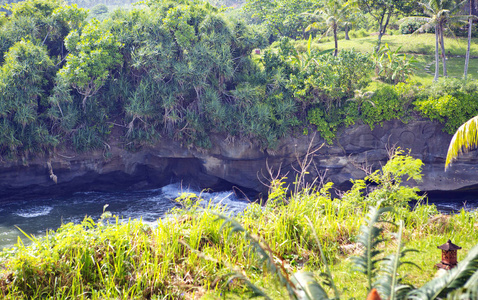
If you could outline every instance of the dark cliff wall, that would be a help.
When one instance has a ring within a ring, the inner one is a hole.
[[[376,168],[385,163],[388,157],[387,150],[393,146],[411,150],[412,157],[421,159],[425,164],[423,181],[417,185],[422,191],[474,189],[478,187],[478,155],[475,151],[463,156],[445,173],[444,168],[444,161],[451,136],[443,132],[440,124],[426,120],[415,120],[405,124],[398,120],[388,122],[371,130],[367,125],[359,124],[342,130],[333,146],[323,145],[323,140],[313,135],[284,138],[275,149],[261,149],[249,141],[241,141],[229,142],[219,136],[212,137],[213,147],[206,151],[182,148],[178,143],[168,140],[163,140],[151,147],[146,147],[135,153],[113,146],[107,159],[102,151],[70,156],[60,151],[49,158],[37,158],[28,162],[4,162],[0,164],[0,199],[11,199],[43,194],[48,195],[89,190],[131,189],[165,186],[172,181],[182,180],[204,188],[222,189],[236,186],[263,193],[267,188],[260,182],[269,177],[267,167],[292,179],[297,160],[303,158],[310,146],[312,150],[320,148],[314,155],[314,161],[309,171],[313,177],[318,173],[325,174],[325,179],[334,182],[340,187],[348,187],[350,179],[364,178],[365,174],[361,167],[365,164]],[[51,179],[49,164],[57,180],[57,184]]]

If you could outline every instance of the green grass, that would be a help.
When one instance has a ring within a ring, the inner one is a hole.
[[[199,299],[244,299],[253,295],[242,279],[232,279],[231,274],[239,275],[267,293],[273,299],[288,299],[288,291],[278,283],[278,272],[287,277],[299,270],[313,271],[317,279],[324,268],[319,248],[331,266],[333,275],[343,298],[364,299],[367,291],[365,276],[354,270],[351,257],[360,254],[357,238],[370,206],[393,201],[394,213],[385,213],[384,218],[390,222],[404,221],[403,241],[410,248],[421,250],[418,254],[408,255],[407,259],[419,265],[420,269],[404,267],[400,272],[405,281],[419,287],[435,275],[434,265],[440,260],[440,254],[436,247],[450,238],[462,247],[460,258],[478,241],[478,212],[464,212],[451,216],[440,215],[434,206],[421,204],[410,210],[406,204],[408,199],[417,197],[413,188],[400,186],[401,176],[410,176],[418,180],[420,176],[416,173],[422,162],[397,153],[384,167],[382,173],[376,172],[373,178],[380,178],[378,189],[367,195],[363,195],[364,181],[356,181],[354,187],[339,199],[332,199],[329,192],[332,185],[328,184],[319,190],[307,188],[288,194],[288,189],[282,181],[273,181],[267,205],[252,204],[241,214],[235,217],[247,233],[227,225],[219,215],[228,216],[224,207],[208,205],[196,195],[185,194],[178,200],[185,208],[172,210],[167,218],[159,220],[156,227],[150,227],[137,220],[122,222],[105,214],[98,222],[87,218],[80,224],[69,223],[39,239],[29,236],[33,243],[27,246],[20,242],[12,248],[0,252],[0,299]],[[386,255],[397,249],[396,240],[391,237],[397,228],[389,223],[382,223],[384,241],[379,247]],[[258,243],[267,254],[263,257],[257,249]],[[321,248],[312,234],[316,231]],[[271,265],[275,265],[276,271],[271,272]]]
[[[433,81],[435,69],[435,60],[434,56],[426,55],[415,55],[416,62],[415,65],[414,73],[411,77],[411,80],[417,81],[423,84],[431,84]],[[464,67],[465,59],[461,57],[447,57],[447,67],[448,77],[462,78],[464,73]],[[468,71],[468,75],[471,78],[478,78],[478,59],[476,58],[470,60]],[[442,63],[440,59],[439,66],[439,72],[441,78],[443,75]]]
[[[414,56],[417,61],[414,73],[411,79],[425,84],[429,84],[433,81],[435,65],[435,34],[421,34],[419,35],[387,35],[382,38],[383,44],[388,43],[393,50],[401,47],[400,52]],[[462,78],[464,71],[464,64],[467,45],[467,38],[460,37],[456,38],[445,38],[445,45],[448,58],[447,62],[448,77]],[[349,40],[339,39],[339,49],[354,49],[361,52],[372,52],[377,42],[377,36],[368,36],[370,37],[357,38]],[[478,38],[473,38],[471,43],[470,54],[472,58],[470,61],[468,74],[475,78],[478,78]],[[321,51],[334,48],[334,44],[330,37],[326,37],[328,41],[324,42],[312,41],[312,47]],[[307,41],[298,41],[294,43],[299,50],[306,50]],[[440,61],[440,76],[442,76],[442,65]],[[425,69],[425,66],[430,66],[428,73]]]
[[[78,225],[69,224],[26,247],[19,244],[13,249],[4,251],[1,256],[0,296],[4,299],[37,299],[46,296],[56,299],[77,299],[81,294],[91,299],[194,299],[201,297],[212,299],[243,299],[251,296],[249,291],[238,279],[230,282],[228,274],[234,271],[243,273],[256,285],[265,290],[274,299],[287,299],[287,291],[277,284],[277,280],[273,274],[262,273],[263,268],[242,234],[232,234],[228,228],[221,230],[222,221],[217,221],[216,213],[226,214],[223,209],[216,207],[200,210],[198,206],[194,205],[187,210],[174,211],[170,219],[158,222],[158,227],[152,228],[137,221],[119,222],[114,219],[107,225],[105,220],[96,223],[89,219]],[[332,272],[344,299],[354,296],[358,299],[365,299],[366,287],[364,276],[355,271],[350,258],[354,253],[343,250],[345,245],[354,245],[359,226],[364,222],[365,208],[352,203],[343,203],[339,200],[333,201],[325,194],[311,192],[299,194],[289,200],[289,205],[269,206],[263,209],[254,204],[245,213],[237,218],[247,230],[270,246],[278,262],[282,261],[290,274],[302,268],[315,271],[317,278],[322,270],[318,252],[304,217],[308,216],[312,221],[322,243],[328,260],[332,265]],[[441,221],[431,222],[430,217],[437,212],[432,207],[420,206],[418,210],[406,213],[407,228],[404,235],[408,247],[421,250],[408,258],[419,265],[422,269],[404,268],[401,272],[409,283],[419,286],[433,277],[435,273],[433,266],[440,260],[440,254],[436,247],[450,238],[465,249],[470,249],[478,240],[478,232],[474,227],[478,219],[476,214],[464,212],[452,217],[437,217]],[[388,253],[395,249],[396,243],[390,240],[381,247]],[[389,238],[393,227],[388,226],[384,236]],[[459,257],[466,255],[463,249]]]
[[[388,43],[393,50],[401,46],[400,53],[407,53],[427,55],[434,55],[435,51],[435,34],[421,34],[417,35],[387,35],[382,38],[382,44]],[[358,51],[365,52],[371,52],[377,44],[377,36],[371,36],[369,37],[347,40],[339,40],[339,49],[349,49],[353,48]],[[445,48],[448,55],[465,55],[467,47],[467,38],[458,37],[456,38],[445,38]],[[333,49],[334,45],[333,41],[322,43],[318,43],[314,40],[313,45],[321,50]],[[473,38],[472,40],[470,52],[472,56],[478,56],[478,38]]]

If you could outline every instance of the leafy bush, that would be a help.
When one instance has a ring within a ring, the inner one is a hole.
[[[370,34],[363,28],[362,28],[358,30],[350,30],[349,32],[349,36],[353,38],[359,38],[368,37]]]
[[[413,72],[414,68],[414,64],[415,60],[413,56],[409,56],[408,59],[406,54],[399,54],[398,52],[401,48],[400,46],[395,50],[393,52],[387,43],[378,50],[379,51],[373,53],[375,68],[376,73],[379,79],[387,83],[395,84],[399,82],[405,82]]]
[[[428,22],[424,21],[419,21],[412,19],[405,19],[400,25],[399,29],[402,34],[411,34],[418,30],[420,28]],[[422,29],[424,33],[435,33],[435,29],[434,26],[426,26]]]
[[[354,124],[357,117],[357,111],[354,105],[349,105],[344,108],[334,108],[328,112],[322,107],[317,107],[313,108],[308,111],[307,120],[310,124],[315,125],[321,137],[325,139],[328,144],[332,144],[334,139],[336,135],[337,130],[342,127],[346,127],[350,126]]]
[[[278,53],[268,52],[264,55],[263,63],[268,77],[272,77],[281,76],[284,80],[285,87],[288,95],[293,95],[297,102],[302,103],[306,106],[316,104],[324,104],[327,110],[334,106],[339,107],[342,102],[351,97],[356,89],[360,89],[366,86],[370,81],[370,73],[372,65],[369,55],[356,52],[352,50],[342,50],[336,57],[329,53],[331,51],[321,52],[311,49],[311,40],[309,39],[308,50],[303,53],[298,53],[293,47],[287,38],[281,41]]]
[[[375,91],[369,102],[365,102],[363,103],[361,112],[362,120],[367,124],[373,129],[376,124],[381,124],[385,121],[395,119],[399,119],[405,116],[406,111],[402,102],[399,95],[394,87],[386,85],[382,85],[379,89]]]
[[[414,102],[415,108],[418,111],[424,116],[432,120],[436,120],[445,124],[444,131],[450,134],[454,133],[458,127],[472,117],[478,114],[478,104],[476,100],[478,97],[478,86],[476,82],[469,82],[457,79],[448,79],[434,84],[420,95],[420,99]]]

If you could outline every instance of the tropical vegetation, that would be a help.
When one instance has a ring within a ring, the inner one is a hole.
[[[60,150],[80,152],[98,149],[109,151],[111,142],[131,152],[164,139],[173,139],[202,151],[213,146],[211,135],[221,136],[224,140],[247,139],[263,148],[274,148],[280,138],[318,131],[323,142],[334,143],[339,129],[361,121],[372,129],[389,120],[422,117],[441,122],[446,133],[457,132],[451,143],[447,162],[477,144],[478,82],[468,75],[465,61],[464,78],[439,79],[438,44],[442,52],[443,76],[447,77],[445,39],[463,29],[452,21],[468,20],[468,47],[450,47],[448,51],[469,57],[477,49],[472,30],[472,16],[461,11],[465,2],[440,0],[417,3],[413,1],[368,0],[345,1],[253,0],[244,1],[148,0],[125,8],[111,9],[120,2],[110,0],[97,7],[93,1],[28,0],[20,2],[8,1],[0,13],[0,161],[19,160],[25,165],[34,156],[51,155]],[[361,180],[351,181],[352,188],[332,198],[333,184],[311,185],[304,181],[307,170],[301,170],[293,186],[287,186],[285,178],[271,178],[269,194],[262,205],[252,202],[244,212],[234,216],[224,207],[210,204],[198,195],[184,194],[177,200],[184,208],[172,211],[153,228],[137,220],[122,220],[105,212],[100,220],[85,219],[79,224],[67,224],[41,238],[28,235],[29,244],[20,239],[16,245],[0,253],[0,296],[5,299],[136,299],[241,298],[258,295],[273,299],[294,299],[364,298],[371,293],[386,299],[464,299],[477,296],[477,213],[463,210],[453,215],[441,215],[409,181],[421,181],[422,162],[399,150],[390,152],[390,162]],[[455,270],[433,280],[437,244],[444,242],[444,235],[460,243],[469,254]],[[431,50],[435,49],[435,83],[416,80],[418,61],[431,60]],[[417,43],[406,44],[398,32],[402,19],[402,30],[412,34],[407,41],[430,40],[423,48]],[[419,32],[433,25],[434,35]],[[411,53],[425,54],[413,59]]]
[[[410,17],[414,20],[427,22],[421,26],[416,32],[422,31],[428,27],[433,26],[435,27],[436,46],[435,47],[435,76],[434,80],[437,81],[439,76],[438,69],[438,61],[439,43],[441,47],[441,53],[443,68],[443,76],[447,77],[446,56],[444,41],[444,31],[446,26],[454,21],[459,20],[472,19],[472,17],[462,15],[452,14],[464,5],[466,1],[463,1],[457,4],[451,1],[441,0],[438,1],[434,0],[430,0],[426,3],[420,3],[424,8],[424,13],[428,15],[428,17]],[[471,36],[470,35],[469,40],[470,42]]]
[[[251,203],[245,211],[235,216],[228,213],[226,208],[209,204],[198,195],[184,194],[178,199],[184,208],[174,210],[152,227],[137,220],[121,220],[106,211],[100,220],[95,221],[87,217],[79,224],[69,223],[41,238],[27,236],[31,240],[29,245],[20,240],[15,246],[0,253],[0,292],[3,299],[36,299],[40,298],[71,299],[82,297],[90,299],[182,299],[186,298],[229,299],[246,298],[258,294],[271,299],[324,299],[332,293],[336,297],[364,299],[373,288],[384,298],[403,299],[404,295],[427,299],[436,299],[452,292],[457,297],[476,292],[475,276],[470,276],[476,271],[478,257],[474,245],[478,237],[476,229],[477,213],[462,211],[457,214],[446,216],[438,213],[435,206],[426,204],[416,188],[402,185],[406,179],[421,180],[422,162],[399,150],[392,153],[391,159],[382,169],[370,174],[367,180],[354,180],[352,189],[336,199],[331,198],[332,183],[312,188],[300,180],[296,184],[304,188],[289,194],[295,187],[287,187],[280,178],[270,183],[272,188],[265,205]],[[469,255],[459,254],[460,266],[453,271],[433,280],[435,263],[441,258],[436,246],[444,241],[445,236],[460,244]],[[321,272],[326,272],[325,285],[318,285]],[[410,209],[408,200],[419,201]],[[365,193],[365,188],[372,188],[372,192]]]
[[[478,113],[475,106],[461,100],[460,88],[437,95],[409,80],[414,74],[414,59],[389,43],[368,53],[347,49],[338,52],[338,33],[346,26],[359,26],[368,17],[359,10],[391,20],[417,12],[416,4],[394,2],[380,10],[381,1],[327,2],[282,1],[280,5],[266,4],[264,0],[246,1],[240,14],[199,1],[147,1],[132,7],[110,11],[100,21],[91,17],[86,9],[57,0],[29,0],[4,6],[7,15],[3,17],[0,29],[1,94],[0,121],[3,130],[0,139],[0,155],[4,160],[28,159],[32,156],[47,154],[63,149],[86,151],[97,149],[109,150],[113,131],[120,147],[134,150],[163,138],[177,139],[185,146],[206,149],[211,147],[210,135],[215,134],[223,135],[226,140],[250,139],[264,148],[274,147],[279,139],[289,135],[306,133],[316,130],[327,143],[332,143],[338,129],[362,121],[372,126],[397,117],[404,120],[416,109],[424,116],[442,121],[455,121],[457,111],[435,110],[436,105],[430,99],[452,96],[466,109],[465,119]],[[320,37],[334,31],[334,50],[320,48]],[[369,92],[375,95],[368,101],[361,101],[355,96]],[[293,38],[307,38],[302,49]],[[445,127],[451,133],[461,122]],[[384,35],[388,23],[377,25]],[[261,55],[253,55],[253,49],[261,48]],[[388,83],[375,85],[374,80]],[[96,14],[104,10],[92,10]]]

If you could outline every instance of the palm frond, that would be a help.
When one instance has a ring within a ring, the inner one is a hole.
[[[297,290],[297,300],[327,300],[329,299],[326,292],[324,290],[317,282],[311,272],[298,272],[293,275],[292,281],[296,284]]]
[[[477,115],[460,126],[454,135],[450,143],[447,153],[445,165],[445,171],[454,159],[455,160],[461,153],[466,153],[474,148],[478,145],[478,117]]]
[[[463,300],[478,299],[478,285],[475,285],[468,288],[462,288],[458,289],[451,293],[447,295],[447,300]]]
[[[462,8],[469,0],[465,0],[457,4],[451,9],[450,8],[450,13],[453,13],[458,10]]]
[[[378,222],[385,222],[380,219],[383,213],[391,211],[392,207],[387,207],[379,208],[382,202],[379,202],[376,207],[371,207],[367,217],[366,225],[362,225],[360,230],[361,232],[358,238],[359,242],[363,245],[364,249],[362,255],[354,258],[355,265],[358,271],[366,275],[368,279],[368,287],[370,291],[372,288],[372,281],[376,276],[378,271],[377,268],[379,262],[383,260],[383,259],[378,258],[383,251],[377,249],[377,246],[382,242],[381,235],[383,229],[375,226]]]
[[[396,239],[398,244],[396,252],[386,257],[381,265],[382,274],[374,285],[380,293],[382,298],[392,300],[399,299],[408,292],[409,292],[412,286],[401,284],[401,279],[398,275],[398,271],[401,265],[408,264],[414,265],[418,267],[417,265],[411,262],[401,260],[408,252],[418,252],[417,250],[409,249],[402,250],[402,234],[404,226],[403,220],[401,219],[398,232],[396,235]]]

